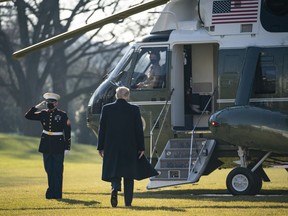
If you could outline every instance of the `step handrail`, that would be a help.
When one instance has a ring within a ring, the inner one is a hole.
[[[152,163],[152,158],[156,150],[157,144],[161,133],[164,125],[165,120],[166,120],[170,105],[170,104],[168,104],[174,91],[174,89],[173,87],[167,99],[158,116],[153,126],[150,131],[150,163]],[[165,108],[166,108],[166,112],[165,113],[164,118],[160,127],[160,129],[158,133],[158,135],[154,144],[153,146],[153,132],[163,113]],[[158,156],[157,154],[157,158],[159,158]],[[169,105],[169,107],[167,106]]]
[[[201,114],[197,122],[194,126],[192,130],[191,137],[190,149],[189,158],[189,174],[193,168],[198,160],[199,158],[199,156],[203,150],[205,146],[205,145],[202,147],[198,156],[193,167],[191,168],[193,147],[194,139],[194,134],[197,127],[199,123],[207,109],[208,106],[215,94],[216,90],[216,88],[215,88],[209,99],[201,113]]]

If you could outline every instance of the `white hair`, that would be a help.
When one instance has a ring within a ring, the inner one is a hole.
[[[116,90],[116,94],[115,95],[116,99],[123,99],[128,100],[130,95],[130,91],[129,88],[122,86],[120,88],[119,86]]]

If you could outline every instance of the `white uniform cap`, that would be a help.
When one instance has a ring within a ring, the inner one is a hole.
[[[48,100],[49,99],[53,99],[57,101],[60,99],[60,95],[53,93],[48,92],[43,95],[44,99]]]

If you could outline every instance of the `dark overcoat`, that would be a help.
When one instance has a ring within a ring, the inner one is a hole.
[[[144,151],[144,138],[143,129],[140,111],[138,107],[129,103],[123,99],[119,99],[114,102],[103,106],[100,121],[98,141],[98,150],[104,150],[102,173],[102,180],[110,182],[112,179],[121,177],[137,179],[144,179],[139,177],[139,172],[145,172],[145,178],[155,175],[155,173],[146,173],[151,171],[149,170],[137,170],[138,155],[138,151]]]

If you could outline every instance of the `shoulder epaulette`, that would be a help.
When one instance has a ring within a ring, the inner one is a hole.
[[[63,113],[67,113],[65,111],[58,109],[57,110]]]

